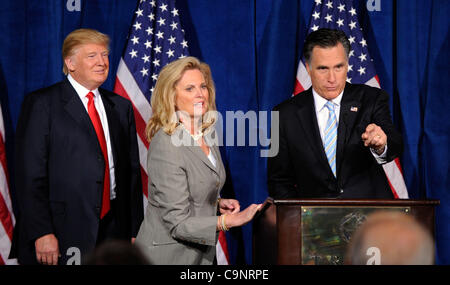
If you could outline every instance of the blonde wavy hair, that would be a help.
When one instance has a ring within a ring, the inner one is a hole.
[[[209,94],[208,107],[202,118],[202,124],[201,129],[204,133],[208,133],[212,128],[216,120],[215,89],[209,65],[200,61],[194,57],[185,57],[172,62],[164,67],[160,72],[151,98],[152,114],[145,131],[147,139],[150,142],[158,130],[162,128],[165,133],[172,135],[180,123],[176,118],[175,102],[176,94],[176,86],[186,70],[198,70],[203,74]]]

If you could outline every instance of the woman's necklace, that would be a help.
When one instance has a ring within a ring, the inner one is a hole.
[[[183,123],[181,123],[181,125],[191,136],[194,140],[195,141],[196,141],[201,138],[203,137],[203,133],[200,129],[199,133],[198,131],[197,134],[191,134],[191,132],[187,129]]]

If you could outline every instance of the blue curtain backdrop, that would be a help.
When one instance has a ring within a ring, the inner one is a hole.
[[[405,150],[401,159],[410,197],[420,199],[441,199],[441,204],[437,209],[436,233],[437,243],[437,263],[450,265],[450,207],[449,186],[450,126],[448,113],[450,109],[449,42],[449,26],[450,2],[443,0],[377,0],[355,0],[354,4],[383,88],[391,94],[391,108],[394,119],[405,140]],[[276,1],[272,0],[184,0],[177,1],[191,54],[210,64],[217,89],[217,107],[225,117],[226,111],[269,111],[278,103],[290,97],[293,89],[297,65],[314,4],[313,0]],[[63,39],[73,29],[84,27],[97,29],[111,36],[110,76],[103,86],[112,91],[118,62],[125,45],[127,36],[138,0],[3,0],[0,9],[0,96],[6,128],[7,151],[10,175],[14,175],[12,152],[14,132],[22,101],[26,93],[51,84],[63,79],[61,49]],[[226,146],[221,149],[228,172],[228,180],[224,195],[235,195],[243,207],[255,202],[261,202],[267,197],[266,176],[266,159],[260,157],[261,146],[240,146]],[[231,257],[234,263],[251,263],[251,224],[228,234]],[[379,9],[367,9],[367,1],[372,6]],[[259,127],[246,124],[247,129]],[[14,188],[12,184],[13,199],[15,203]]]

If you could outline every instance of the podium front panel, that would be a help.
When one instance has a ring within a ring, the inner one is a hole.
[[[352,235],[366,219],[369,214],[375,211],[398,211],[409,214],[411,210],[410,207],[358,207],[354,206],[346,207],[301,206],[301,264],[310,265],[343,265],[345,254]]]
[[[412,216],[427,229],[434,237],[435,206],[440,204],[438,200],[379,200],[375,199],[369,200],[309,199],[288,199],[284,200],[272,200],[269,206],[253,220],[253,264],[274,264],[285,265],[318,264],[342,264],[345,253],[345,248],[351,235],[364,220],[369,213],[378,210],[391,210],[404,212]]]

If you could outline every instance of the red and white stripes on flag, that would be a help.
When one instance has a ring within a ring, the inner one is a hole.
[[[218,241],[216,245],[216,254],[217,264],[220,265],[228,265],[230,264],[229,259],[230,261],[229,256],[227,244],[226,236],[224,232],[220,230]]]
[[[152,114],[150,99],[160,71],[169,62],[188,55],[188,43],[185,39],[179,18],[180,12],[175,5],[175,0],[159,0],[145,1],[141,0],[135,12],[124,54],[120,60],[117,72],[114,92],[128,99],[132,102],[134,110],[140,161],[143,190],[144,211],[147,205],[148,189],[147,156],[149,145],[145,135],[145,127]],[[218,264],[229,264],[225,234],[220,231],[219,240],[216,247]]]
[[[395,199],[408,199],[409,197],[406,185],[404,181],[403,175],[399,158],[397,157],[392,161],[388,163],[382,165]],[[381,88],[378,76],[376,76],[371,79],[364,84],[377,88]]]
[[[403,176],[400,163],[399,158],[397,158],[390,162],[382,165],[384,170],[395,199],[409,199],[407,188]],[[296,81],[296,85],[294,89],[294,96],[305,90],[311,87],[311,81],[303,61],[300,61],[297,71]],[[380,88],[380,86],[377,75],[364,84],[374,87]]]
[[[0,107],[0,176],[0,265],[8,265],[17,264],[17,259],[8,259],[11,247],[12,238],[13,234],[13,230],[15,223],[15,219],[12,207],[9,188],[9,184],[5,147],[5,131],[2,112]]]
[[[140,162],[143,191],[143,196],[144,210],[147,204],[148,188],[147,159],[147,155],[149,144],[145,135],[145,130],[146,124],[150,119],[152,110],[149,102],[142,93],[133,76],[130,72],[127,66],[122,59],[120,59],[115,82],[114,92],[130,100],[133,106],[135,119]]]

